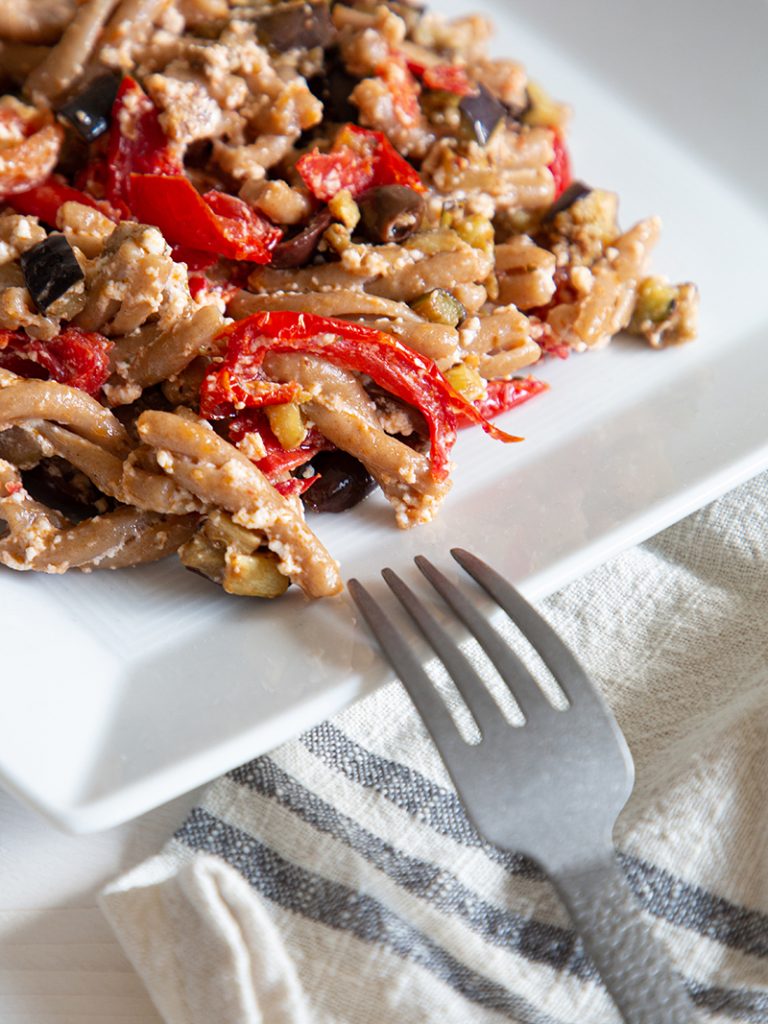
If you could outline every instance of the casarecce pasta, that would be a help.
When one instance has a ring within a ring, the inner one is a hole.
[[[449,491],[457,428],[475,423],[498,441],[517,440],[489,420],[545,389],[528,371],[539,359],[596,349],[627,328],[657,347],[695,337],[696,287],[649,275],[648,262],[661,225],[652,217],[622,231],[615,194],[572,180],[565,138],[568,113],[514,60],[489,56],[490,25],[478,15],[447,21],[412,0],[61,0],[21,2],[0,15],[0,381],[0,564],[13,569],[56,573],[142,564],[178,552],[181,562],[235,594],[277,597],[293,582],[314,598],[341,590],[340,568],[315,535],[308,511],[345,511],[379,486],[401,528],[430,521]]]

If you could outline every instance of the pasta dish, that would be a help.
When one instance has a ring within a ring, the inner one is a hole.
[[[661,225],[655,216],[621,230],[616,194],[572,179],[566,140],[568,108],[552,99],[516,60],[489,57],[490,23],[476,15],[448,21],[412,0],[21,0],[0,7],[0,376],[0,562],[9,569],[51,572],[129,567],[177,554],[183,564],[237,595],[279,597],[293,581],[311,598],[341,590],[339,566],[311,529],[316,514],[345,512],[378,486],[392,507],[394,524],[404,528],[431,521],[450,489],[451,453],[459,428],[479,426],[493,443],[519,442],[493,419],[546,389],[529,370],[539,360],[589,352],[626,329],[658,348],[696,336],[697,288],[649,274],[648,262]]]

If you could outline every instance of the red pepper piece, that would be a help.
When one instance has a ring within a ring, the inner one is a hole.
[[[202,272],[193,272],[188,275],[189,292],[195,301],[202,301],[202,297],[214,296],[222,300],[225,305],[241,290],[242,285],[234,281],[212,281]],[[174,259],[178,258],[174,254]]]
[[[96,395],[110,374],[109,355],[114,343],[98,333],[83,331],[75,327],[68,327],[49,342],[30,338],[22,331],[0,331],[0,366],[27,378],[50,379],[85,391],[92,395]]]
[[[232,258],[261,263],[269,262],[272,250],[283,237],[283,230],[272,223],[239,198],[220,191],[212,190],[204,194],[203,198],[210,209],[219,219],[229,241],[241,255],[237,255]]]
[[[188,271],[192,272],[205,270],[209,268],[217,262],[218,257],[214,254],[200,250],[192,249],[182,245],[174,245],[172,248],[172,257],[175,262],[182,262],[187,265]]]
[[[465,68],[457,65],[441,64],[430,66],[425,66],[408,60],[407,65],[409,69],[423,84],[427,89],[449,92],[459,96],[471,95],[477,91],[470,81]]]
[[[106,157],[94,155],[74,176],[74,186],[94,197],[101,199],[106,196],[109,174],[109,170]],[[105,199],[101,200],[106,203]]]
[[[214,363],[203,378],[200,389],[200,413],[206,419],[221,419],[231,414],[233,410],[252,409],[294,401],[302,390],[296,382],[280,383],[269,380],[262,369],[263,356],[257,359],[244,347],[236,349],[230,346],[222,363]]]
[[[234,259],[264,264],[269,262],[271,251],[282,236],[282,231],[237,198],[213,191],[200,195],[186,177],[178,175],[132,174],[130,184],[132,212],[139,221],[157,226],[170,244]]]
[[[258,432],[266,450],[266,455],[254,463],[273,485],[282,493],[292,493],[301,494],[320,477],[316,474],[307,478],[284,480],[285,474],[303,466],[321,451],[333,449],[333,445],[315,428],[310,428],[304,441],[295,449],[285,451],[270,428],[266,416],[258,410],[249,409],[237,416],[228,425],[229,438],[234,445],[251,433]]]
[[[285,311],[254,314],[234,324],[221,334],[229,339],[224,365],[233,365],[247,357],[254,369],[261,364],[267,351],[299,351],[318,356],[344,368],[367,374],[381,387],[420,410],[428,423],[430,434],[430,463],[433,479],[440,480],[448,476],[450,451],[455,443],[458,418],[462,417],[478,424],[490,435],[505,442],[522,440],[498,429],[452,387],[433,361],[409,348],[396,338],[368,327],[336,319]]]
[[[536,328],[534,336],[537,343],[541,349],[543,355],[554,357],[564,360],[568,358],[572,350],[569,344],[561,340],[552,327],[546,320],[549,313],[558,303],[557,292],[552,302],[544,307],[539,307],[536,311],[530,310],[526,314],[531,322],[532,327]],[[558,301],[569,301],[561,299]]]
[[[384,133],[361,128],[352,124],[347,124],[338,135],[330,152],[322,153],[316,149],[302,157],[296,162],[296,168],[304,182],[315,197],[324,202],[330,201],[340,190],[347,188],[356,197],[373,187],[391,184],[404,185],[424,193],[425,188],[417,172],[394,148]]]
[[[316,149],[297,160],[296,168],[310,192],[320,201],[329,202],[341,189],[347,189],[356,197],[369,188],[374,176],[373,160],[356,153],[348,147],[341,147],[337,150],[325,154]]]
[[[244,355],[233,363],[234,369],[213,367],[203,380],[200,390],[200,412],[203,417],[209,419],[225,418],[233,409],[256,408],[294,401],[300,393],[300,387],[294,383],[279,384],[268,379],[256,364]]]
[[[118,214],[105,202],[96,200],[84,192],[69,186],[58,176],[52,176],[43,183],[35,187],[7,198],[6,202],[19,213],[38,217],[43,222],[53,227],[56,227],[56,218],[59,207],[66,202],[77,202],[97,209],[106,216],[116,221],[119,219]]]
[[[554,199],[557,199],[572,181],[570,158],[563,136],[558,131],[554,131],[553,147],[554,151],[554,157],[548,168],[553,175],[555,187]]]
[[[133,78],[126,76],[122,81],[112,109],[110,130],[107,145],[107,175],[106,194],[110,202],[126,214],[132,210],[130,190],[132,173],[178,175],[184,171],[161,126],[157,107]]]
[[[487,386],[486,396],[473,404],[479,413],[488,420],[525,402],[549,388],[548,384],[533,377],[529,376],[525,378],[514,378],[510,380],[499,379],[488,381]],[[468,420],[463,422],[460,417],[459,426],[472,426],[474,421]]]

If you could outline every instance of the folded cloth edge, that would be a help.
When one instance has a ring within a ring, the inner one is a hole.
[[[311,1019],[297,974],[276,927],[242,876],[218,857],[202,853],[180,868],[177,862],[162,852],[103,890],[99,900],[102,911],[119,936],[125,952],[144,981],[159,1012],[169,1024],[209,1024],[223,1020],[251,1024],[310,1024]]]

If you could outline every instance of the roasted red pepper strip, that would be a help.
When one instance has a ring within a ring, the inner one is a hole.
[[[383,133],[348,124],[340,131],[330,152],[322,153],[316,149],[302,157],[296,162],[296,168],[308,188],[317,199],[327,202],[343,189],[348,189],[354,196],[358,196],[370,188],[382,185],[395,184],[404,185],[424,193],[425,188],[417,172],[395,149]]]
[[[106,196],[109,172],[106,157],[95,155],[74,175],[73,182],[76,188],[92,196],[100,198]],[[100,200],[106,203],[106,199]]]
[[[554,199],[557,199],[572,181],[570,158],[564,139],[558,131],[553,129],[554,133],[553,145],[554,151],[554,157],[548,168],[553,175],[555,187]]]
[[[125,214],[133,209],[130,196],[132,174],[152,174],[181,175],[184,169],[170,147],[168,140],[161,126],[157,109],[152,101],[133,78],[126,76],[121,83],[112,109],[110,129],[107,146],[107,171],[106,194],[108,200]]]
[[[302,390],[296,382],[280,383],[269,380],[262,369],[263,356],[255,357],[244,346],[235,351],[229,347],[223,363],[213,363],[203,379],[200,389],[200,414],[209,420],[223,418],[231,414],[233,410],[254,409],[294,401]]]
[[[284,493],[302,493],[318,479],[318,475],[302,479],[296,478],[289,480],[284,479],[286,474],[306,464],[319,452],[333,449],[333,445],[314,427],[309,430],[304,441],[295,449],[287,450],[282,447],[269,426],[266,416],[258,410],[247,410],[233,419],[228,427],[229,438],[234,445],[251,433],[258,432],[266,451],[266,455],[254,463],[270,482]]]
[[[75,327],[68,327],[49,342],[31,338],[22,331],[0,331],[0,366],[28,378],[49,379],[81,389],[92,395],[96,395],[110,374],[109,355],[114,343],[96,332],[87,332]]]
[[[86,193],[71,187],[57,176],[52,176],[43,183],[33,188],[9,197],[5,201],[19,213],[38,217],[44,223],[55,227],[58,209],[66,202],[75,202],[95,208],[108,217],[116,221],[119,219],[117,213],[105,201],[98,201]]]
[[[299,351],[318,356],[342,367],[366,374],[383,388],[421,411],[429,425],[431,474],[435,480],[445,479],[449,471],[449,453],[456,440],[457,423],[460,416],[479,424],[489,435],[506,442],[522,440],[498,429],[452,387],[433,361],[407,347],[396,338],[368,327],[340,320],[286,311],[255,313],[229,327],[221,335],[229,340],[224,365],[232,365],[248,356],[253,367],[260,365],[267,351]]]
[[[488,381],[486,396],[473,403],[476,410],[488,420],[525,402],[549,388],[548,384],[533,377],[529,376],[525,378],[514,378],[510,380],[499,379]],[[474,420],[464,420],[460,415],[459,420],[459,427],[473,426]]]
[[[175,262],[182,262],[186,264],[189,272],[197,272],[206,270],[216,263],[218,258],[215,254],[195,249],[191,249],[182,245],[174,245],[172,248],[172,257]]]
[[[456,65],[442,64],[426,66],[408,60],[407,65],[409,69],[416,77],[420,79],[426,88],[452,93],[459,96],[469,95],[477,91],[470,81],[465,68]]]
[[[112,111],[110,131],[107,142],[106,175],[106,197],[127,216],[131,213],[130,196],[130,178],[132,173],[177,175],[182,173],[181,164],[170,148],[167,138],[160,124],[158,110],[136,81],[128,76],[122,80]]]
[[[294,383],[280,384],[269,380],[252,359],[243,356],[234,361],[234,370],[227,366],[223,368],[214,365],[203,380],[200,390],[200,412],[203,417],[209,419],[221,419],[232,413],[232,409],[258,408],[294,401],[300,393],[300,387]]]
[[[203,194],[203,199],[219,221],[228,240],[240,254],[232,258],[261,263],[269,262],[272,250],[283,237],[284,232],[239,198],[220,191],[212,190]]]
[[[303,443],[293,450],[286,450],[282,447],[269,426],[266,416],[258,410],[249,409],[237,416],[228,426],[229,438],[234,445],[253,432],[258,432],[267,454],[254,463],[281,494],[303,494],[319,477],[318,473],[306,478],[285,477],[286,474],[306,464],[320,451],[332,449],[334,446],[313,427],[309,430]]]
[[[271,251],[282,236],[282,232],[241,200],[215,191],[200,195],[186,177],[154,174],[132,174],[130,182],[131,208],[133,215],[141,222],[157,226],[170,244],[234,259],[264,264],[269,262]]]

